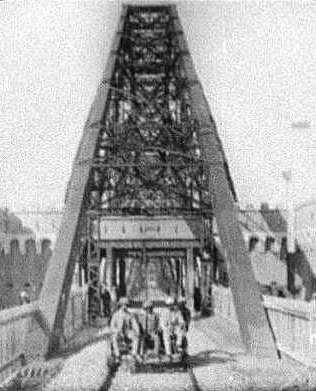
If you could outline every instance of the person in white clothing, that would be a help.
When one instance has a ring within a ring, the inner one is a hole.
[[[167,356],[171,357],[172,352],[171,349],[171,339],[174,335],[176,338],[176,343],[178,347],[182,346],[182,342],[185,335],[185,323],[181,313],[174,299],[168,298],[167,301],[168,310],[161,313],[160,320],[161,327],[163,335],[163,339],[165,348],[165,352]]]
[[[135,358],[137,356],[138,352],[140,337],[140,327],[138,322],[135,316],[129,311],[127,307],[128,303],[128,299],[124,297],[119,300],[118,306],[119,305],[118,309],[114,312],[111,321],[110,326],[112,333],[112,342],[114,354],[117,360],[120,356],[119,343],[121,339],[129,339],[132,344],[132,354]]]

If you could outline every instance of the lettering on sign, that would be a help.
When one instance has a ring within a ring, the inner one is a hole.
[[[159,226],[147,225],[145,225],[145,233],[148,232],[158,232],[160,231]]]
[[[158,243],[160,244],[158,245],[161,245],[161,247],[170,247],[171,245],[171,243],[167,241],[162,241]]]

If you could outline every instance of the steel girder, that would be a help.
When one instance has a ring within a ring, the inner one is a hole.
[[[90,209],[101,210],[105,214],[116,214],[118,210],[126,214],[145,214],[196,213],[209,215],[212,207],[204,195],[203,186],[204,180],[203,167],[194,123],[191,119],[186,89],[187,81],[178,65],[182,55],[177,44],[171,16],[167,7],[151,8],[128,7],[125,22],[120,33],[120,44],[116,53],[116,65],[112,77],[104,81],[111,89],[105,117],[101,123],[97,151],[91,165],[93,174],[90,186]]]
[[[90,223],[88,216],[97,216],[110,214],[147,215],[167,214],[196,215],[208,221],[214,212],[219,227],[221,239],[226,250],[230,268],[230,279],[242,336],[248,351],[276,357],[276,351],[260,299],[249,258],[242,237],[234,204],[236,197],[223,149],[190,56],[175,7],[166,5],[162,6],[124,6],[119,26],[116,33],[105,74],[88,118],[73,167],[72,174],[66,197],[65,211],[56,243],[55,252],[48,268],[41,296],[41,311],[51,333],[49,340],[48,351],[52,351],[58,342],[66,307],[79,242]]]
[[[212,118],[211,113],[200,83],[196,82],[189,87],[192,115],[198,124],[198,135],[203,161],[207,168],[206,171],[208,187],[213,209],[222,243],[225,250],[229,268],[229,279],[240,329],[241,336],[248,352],[253,354],[278,359],[277,350],[259,292],[252,267],[251,261],[242,235],[238,218],[238,211],[234,204],[229,182],[226,172],[225,162],[215,123]],[[180,49],[187,54],[183,56],[182,61],[184,71],[188,78],[198,81],[193,62],[188,50],[181,25],[178,17],[176,8],[172,6],[172,14],[174,18],[176,29],[179,33],[178,42]]]
[[[59,231],[56,240],[54,253],[49,263],[40,297],[40,306],[42,322],[46,327],[49,332],[46,353],[49,355],[58,348],[70,290],[80,239],[86,228],[86,211],[88,207],[88,190],[91,174],[89,164],[81,164],[82,161],[89,161],[94,158],[97,143],[99,135],[99,128],[95,125],[102,121],[106,107],[110,91],[109,85],[101,84],[97,92],[95,99],[88,116],[77,153],[73,164],[71,177],[68,186],[66,195],[64,212]],[[114,70],[116,59],[113,53],[118,49],[119,43],[119,34],[116,33],[113,40],[112,49],[103,77],[106,79],[110,78]],[[126,8],[124,8],[119,22],[118,31],[124,23]]]

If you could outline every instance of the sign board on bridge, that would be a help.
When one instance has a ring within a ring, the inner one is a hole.
[[[161,217],[157,218],[141,218],[113,218],[104,218],[100,223],[100,239],[105,241],[122,240],[157,240],[161,241],[180,240],[199,240],[202,232],[197,235],[196,228],[196,221],[193,228],[193,221],[187,220],[183,218],[165,218]]]

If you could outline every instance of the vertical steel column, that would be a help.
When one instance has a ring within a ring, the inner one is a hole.
[[[202,309],[202,311],[207,310],[207,309],[211,304],[210,290],[211,284],[211,263],[202,260],[202,266],[201,264],[202,269],[201,282],[202,305],[201,311]]]
[[[178,256],[175,260],[176,270],[176,285],[177,283],[176,291],[177,297],[181,296],[181,268],[180,259]]]
[[[112,260],[112,288],[115,289],[115,290],[117,294],[117,270],[116,253],[117,253],[115,250]]]
[[[149,296],[148,295],[148,291],[149,287],[148,282],[148,265],[147,258],[146,247],[147,246],[143,245],[142,253],[144,265],[145,265],[146,287],[146,299],[144,300],[148,301]]]
[[[107,245],[106,248],[106,285],[109,290],[112,291],[113,287],[113,250],[111,245]]]
[[[193,248],[191,247],[187,249],[186,264],[187,265],[186,272],[186,295],[187,305],[192,314],[194,310],[194,265]]]
[[[126,272],[124,255],[122,254],[121,253],[119,260],[119,284],[120,296],[125,297],[126,295]]]

